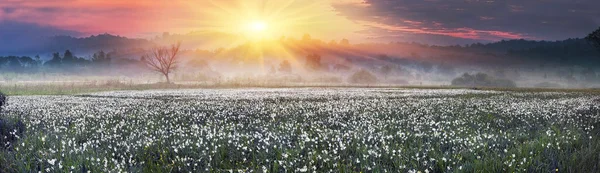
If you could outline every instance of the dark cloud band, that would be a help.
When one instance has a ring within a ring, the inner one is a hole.
[[[343,15],[354,21],[361,22],[375,30],[379,36],[392,35],[402,35],[406,36],[428,34],[443,37],[453,37],[472,40],[495,40],[519,38],[556,40],[583,36],[588,32],[600,26],[600,10],[596,10],[600,5],[600,1],[594,0],[547,0],[543,1],[535,0],[446,0],[364,0],[366,5],[346,4],[335,4],[334,8]]]

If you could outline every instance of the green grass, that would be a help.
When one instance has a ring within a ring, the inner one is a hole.
[[[300,88],[304,87],[325,88],[335,87],[338,88],[381,88],[404,89],[471,89],[493,91],[531,92],[582,92],[587,93],[600,94],[600,89],[594,88],[584,88],[580,89],[566,88],[507,88],[479,87],[475,88],[469,87],[443,86],[431,86],[377,85],[356,85],[334,84],[310,84],[306,83],[300,84],[270,83],[238,83],[232,82],[228,83],[208,84],[201,83],[197,84],[166,84],[162,83],[148,84],[140,84],[113,82],[106,84],[79,84],[66,82],[64,83],[25,84],[0,84],[0,92],[13,96],[22,95],[68,95],[107,91],[134,90],[172,89],[195,89],[218,88],[248,88],[252,87],[267,88]]]
[[[129,90],[138,90],[161,89],[181,89],[183,86],[175,85],[162,85],[158,84],[152,85],[70,85],[24,85],[4,86],[0,86],[0,91],[10,96],[25,95],[67,95],[87,93],[96,92],[106,91]]]

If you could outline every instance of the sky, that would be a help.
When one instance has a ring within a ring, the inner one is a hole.
[[[262,38],[288,36],[299,37],[305,33],[324,40],[348,38],[354,42],[387,42],[391,41],[418,42],[433,44],[460,44],[497,41],[505,39],[555,40],[582,37],[600,26],[600,0],[594,0],[359,0],[178,0],[151,0],[129,1],[89,0],[0,0],[0,38],[27,33],[36,33],[41,36],[48,35],[63,35],[84,36],[107,33],[130,37],[149,38],[166,32],[182,34],[193,31],[214,31]]]

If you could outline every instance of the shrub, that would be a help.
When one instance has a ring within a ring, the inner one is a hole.
[[[23,136],[25,130],[25,126],[21,119],[7,117],[2,114],[3,106],[5,106],[7,101],[7,96],[0,92],[0,172],[17,172],[14,168],[16,162],[13,160],[13,155],[4,151],[10,151],[14,145],[15,141]]]
[[[6,94],[0,93],[0,112],[1,112],[3,107],[5,104],[7,100],[7,97],[4,95]]]
[[[452,80],[451,85],[455,86],[472,87],[499,87],[512,88],[517,87],[516,83],[512,80],[506,79],[495,78],[484,73],[478,73],[473,75],[466,73],[463,74],[463,75],[459,77]]]
[[[350,83],[361,84],[372,84],[377,82],[377,77],[375,76],[371,73],[370,72],[363,69],[355,73],[351,76],[350,75],[349,81]]]
[[[17,139],[21,137],[25,130],[25,125],[21,119],[13,118],[2,117],[1,119],[0,117],[0,142],[2,145],[0,145],[0,150],[5,149],[12,147],[11,143],[14,143]],[[4,145],[5,144],[10,144],[8,145]]]
[[[492,87],[498,87],[513,88],[517,87],[516,83],[512,80],[508,79],[495,79],[493,82]]]
[[[0,93],[0,145],[0,149],[6,149],[10,147],[12,143],[16,141],[19,137],[17,136],[22,136],[22,135],[25,130],[25,126],[21,119],[7,117],[2,114],[3,107],[6,105],[7,99],[6,95],[2,93]],[[9,145],[4,145],[7,144]]]

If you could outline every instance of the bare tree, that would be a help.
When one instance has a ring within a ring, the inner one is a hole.
[[[171,47],[163,46],[159,46],[155,47],[150,50],[149,54],[142,56],[141,61],[145,63],[151,70],[158,72],[164,75],[168,83],[170,83],[169,74],[170,73],[177,68],[178,59],[178,55],[180,48],[180,41],[176,44],[171,45]]]

